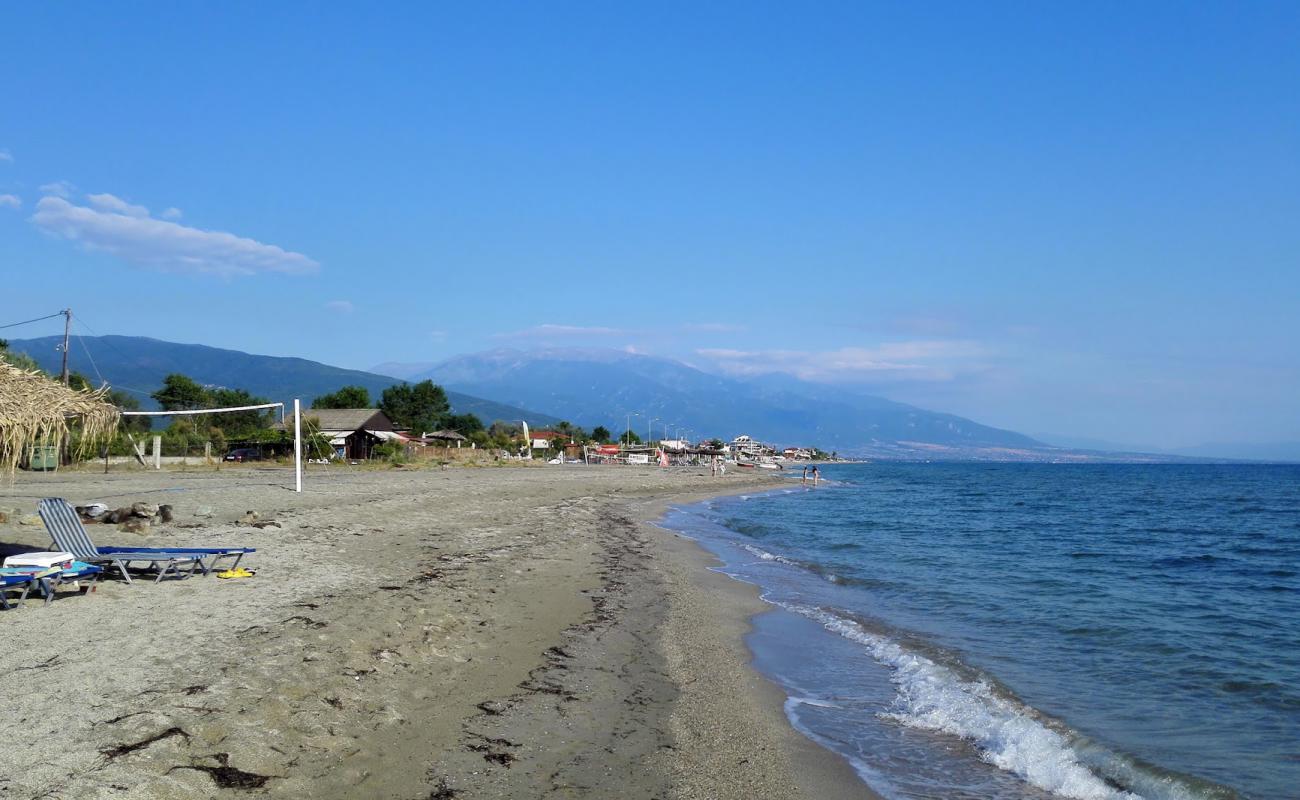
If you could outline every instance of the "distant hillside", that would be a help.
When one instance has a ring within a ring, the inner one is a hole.
[[[165,375],[175,372],[183,373],[206,385],[245,389],[253,394],[287,402],[298,396],[305,403],[348,384],[364,386],[376,401],[384,389],[400,382],[394,378],[362,371],[344,369],[304,359],[258,355],[201,345],[173,343],[145,337],[106,336],[74,338],[69,367],[96,382],[101,374],[112,386],[132,392],[146,407],[156,407],[148,395],[159,388]],[[534,425],[549,425],[559,420],[555,417],[449,390],[448,397],[455,413],[474,413],[488,425],[495,420],[527,420]],[[23,340],[9,340],[12,351],[27,353],[49,372],[57,374],[61,367],[61,355],[56,349],[63,337],[54,336]]]
[[[643,414],[633,419],[633,428],[644,437],[648,419],[656,418],[673,426],[689,426],[697,436],[716,436],[727,439],[743,433],[779,444],[807,444],[844,453],[911,452],[938,456],[934,449],[899,447],[899,442],[941,447],[965,454],[978,448],[1047,449],[1046,445],[1022,434],[990,427],[953,415],[934,412],[880,398],[782,376],[743,380],[711,375],[679,362],[618,351],[560,349],[536,351],[499,350],[453,358],[415,377],[428,378],[459,391],[492,396],[506,403],[546,408],[580,425],[603,424],[616,432],[625,429],[628,412]]]

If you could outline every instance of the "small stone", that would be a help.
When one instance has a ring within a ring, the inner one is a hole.
[[[248,510],[237,522],[237,524],[246,525],[251,525],[257,521],[260,515],[255,510]]]
[[[173,521],[174,517],[173,507],[169,504],[164,504],[159,506],[158,507],[158,515],[162,523],[169,523]]]
[[[114,510],[105,515],[105,523],[114,524],[124,522],[132,517],[132,509],[128,507],[122,507]]]
[[[102,503],[91,503],[84,506],[79,506],[74,509],[84,518],[95,519],[103,515],[109,511],[108,505]]]
[[[36,515],[26,515],[19,518],[18,524],[26,526],[35,526],[44,525],[40,517]]]
[[[131,517],[124,522],[119,526],[119,530],[130,533],[147,534],[150,528],[150,524],[147,519],[139,517]]]
[[[7,512],[3,511],[0,511],[0,524],[7,524],[9,520],[9,516]]]
[[[201,505],[194,510],[194,516],[198,517],[209,518],[214,515],[214,510],[211,506]]]
[[[135,517],[141,518],[150,519],[158,515],[159,509],[158,505],[140,502],[132,504],[130,511]]]

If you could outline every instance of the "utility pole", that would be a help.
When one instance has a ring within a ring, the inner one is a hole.
[[[62,361],[61,378],[62,382],[66,387],[69,383],[69,369],[68,364],[69,348],[70,330],[72,315],[70,308],[61,311],[65,316],[65,332],[62,347]]]

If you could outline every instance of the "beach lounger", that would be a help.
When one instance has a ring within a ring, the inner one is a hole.
[[[150,553],[172,553],[184,555],[194,555],[199,557],[199,568],[205,576],[212,571],[220,560],[233,557],[235,561],[226,568],[233,569],[237,567],[244,554],[256,552],[256,548],[187,548],[183,547],[171,548],[139,548],[106,546],[97,548],[101,554],[110,555],[121,552]],[[204,560],[210,557],[210,561]]]
[[[245,554],[255,552],[257,548],[245,547],[169,547],[165,548],[143,547],[127,547],[111,546],[97,547],[90,541],[89,536],[72,506],[60,498],[48,498],[40,503],[43,509],[47,503],[52,507],[62,506],[67,510],[59,513],[67,517],[85,539],[86,543],[98,553],[105,556],[127,553],[156,554],[179,554],[183,556],[198,556],[198,566],[206,576],[224,559],[235,559],[227,568],[234,569]]]
[[[26,576],[31,585],[39,587],[47,604],[51,601],[58,586],[67,582],[76,582],[89,578],[86,591],[94,591],[94,586],[104,568],[76,560],[67,569],[20,566],[21,567],[0,567],[0,578],[11,578],[16,582]],[[22,599],[26,598],[27,591],[24,591]]]
[[[146,564],[156,570],[155,584],[171,573],[178,578],[190,577],[201,564],[200,555],[196,553],[185,553],[152,549],[130,549],[124,548],[112,553],[101,553],[94,545],[72,506],[60,498],[46,498],[39,503],[38,512],[56,547],[73,555],[77,560],[91,564],[106,564],[116,567],[127,583],[133,583],[127,568],[132,564]],[[188,571],[182,571],[181,567],[186,564],[190,565]]]
[[[32,573],[15,573],[13,574],[0,574],[0,609],[8,610],[14,605],[21,605],[26,599],[31,588],[36,585],[39,579]],[[7,592],[21,590],[21,595],[12,601],[7,597]]]

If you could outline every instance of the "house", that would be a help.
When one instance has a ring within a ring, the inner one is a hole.
[[[401,441],[403,437],[395,432],[393,423],[382,410],[374,408],[363,409],[310,409],[302,412],[304,421],[315,419],[318,423],[314,429],[329,439],[337,457],[347,459],[368,459],[375,445],[383,441]]]
[[[741,435],[734,438],[728,447],[730,455],[735,458],[759,458],[773,455],[775,451],[769,446],[757,441],[746,435]]]
[[[539,430],[531,433],[530,437],[532,449],[549,449],[556,440],[560,440],[560,444],[570,437],[557,431],[549,430]]]

